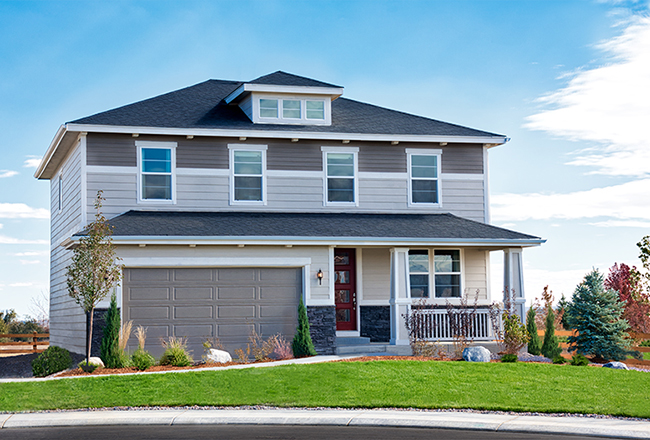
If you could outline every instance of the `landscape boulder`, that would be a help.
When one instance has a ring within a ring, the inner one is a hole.
[[[89,360],[89,364],[94,365],[95,365],[100,368],[104,368],[105,366],[103,362],[100,357],[90,357]],[[81,362],[85,363],[85,360]]]
[[[465,361],[472,362],[490,362],[491,358],[491,352],[487,348],[480,346],[475,346],[473,347],[468,347],[463,350],[462,356]]]
[[[206,363],[223,363],[232,362],[232,357],[228,352],[221,350],[214,349],[210,349],[206,356]]]
[[[613,361],[614,362],[610,362],[603,365],[603,367],[615,369],[619,369],[628,370],[628,369],[627,365],[621,362]]]

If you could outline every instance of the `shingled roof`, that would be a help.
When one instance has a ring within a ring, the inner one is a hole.
[[[385,134],[408,135],[502,137],[504,136],[389,109],[341,97],[332,102],[332,122],[331,126],[312,125],[253,124],[238,106],[225,104],[224,98],[246,82],[239,81],[209,80],[192,86],[73,121],[70,123],[115,126],[191,128],[210,129],[242,129],[264,131],[349,133],[354,134]],[[340,87],[319,81],[279,71],[250,81],[250,83],[284,85],[327,87]]]
[[[110,224],[114,227],[113,238],[134,236],[143,237],[201,237],[220,238],[292,237],[297,239],[308,237],[333,238],[381,238],[474,241],[522,241],[532,243],[542,240],[537,237],[458,217],[451,214],[381,214],[359,213],[286,213],[264,212],[209,212],[129,211],[110,220]]]

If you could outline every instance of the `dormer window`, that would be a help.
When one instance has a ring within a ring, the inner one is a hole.
[[[278,99],[260,99],[260,117],[265,118],[278,118]]]
[[[265,98],[258,98],[259,122],[278,123],[293,123],[298,124],[321,123],[326,122],[326,100],[289,98],[279,98],[275,99]]]
[[[325,120],[325,108],[324,101],[320,101],[306,100],[306,119]]]

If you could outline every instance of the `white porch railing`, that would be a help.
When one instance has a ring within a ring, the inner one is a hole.
[[[418,325],[421,334],[418,336],[422,339],[432,341],[449,341],[453,340],[454,336],[449,314],[446,309],[420,309],[417,313],[422,321]],[[469,321],[467,337],[476,341],[485,340],[494,340],[495,338],[489,313],[487,309],[477,309]]]

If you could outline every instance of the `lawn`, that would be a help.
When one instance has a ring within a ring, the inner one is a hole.
[[[520,363],[514,364],[450,362],[375,361],[371,362],[345,362],[220,371],[212,371],[150,375],[95,377],[38,382],[0,383],[0,411],[19,411],[73,408],[128,406],[179,406],[184,405],[225,406],[262,404],[285,407],[380,407],[467,408],[497,410],[609,414],[650,418],[650,373],[614,370],[602,368]]]

